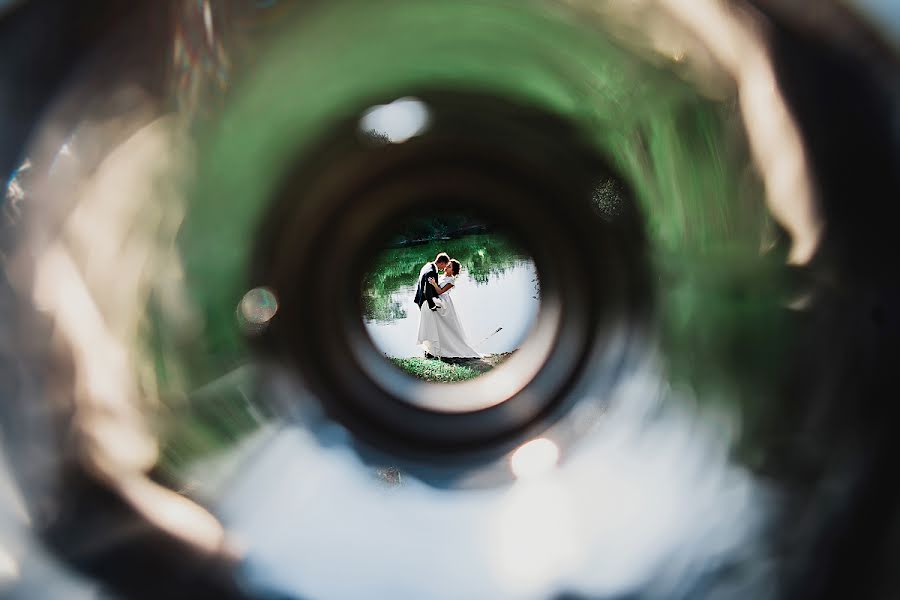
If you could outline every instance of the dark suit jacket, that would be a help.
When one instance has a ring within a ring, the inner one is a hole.
[[[437,269],[435,263],[429,263],[430,268],[425,271],[420,278],[417,288],[414,300],[417,305],[421,308],[422,303],[426,301],[431,309],[435,306],[433,300],[438,294],[434,287],[427,280],[432,277],[437,281]]]

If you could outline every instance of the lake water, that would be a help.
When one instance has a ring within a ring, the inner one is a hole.
[[[486,354],[508,352],[519,347],[535,319],[539,306],[539,288],[535,266],[529,258],[514,250],[501,237],[489,235],[475,235],[460,239],[386,252],[371,279],[364,287],[368,302],[364,322],[375,345],[387,355],[397,357],[423,356],[423,352],[416,344],[420,310],[413,301],[419,269],[440,251],[447,251],[451,256],[459,259],[463,265],[452,293],[453,301],[471,344],[480,352]]]

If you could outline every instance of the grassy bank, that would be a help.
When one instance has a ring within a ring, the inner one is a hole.
[[[463,359],[444,359],[444,361],[414,357],[408,358],[390,358],[391,362],[409,374],[424,381],[446,383],[464,381],[478,376],[492,369],[507,360],[512,352],[499,354],[487,355],[481,358]]]
[[[391,358],[390,360],[402,370],[417,378],[431,382],[446,383],[464,381],[479,376],[481,372],[468,366],[443,362],[438,360],[419,358]]]

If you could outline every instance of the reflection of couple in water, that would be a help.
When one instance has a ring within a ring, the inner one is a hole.
[[[420,270],[415,300],[420,309],[420,319],[417,344],[425,350],[426,355],[441,358],[477,358],[481,355],[469,344],[453,303],[451,292],[461,268],[461,263],[442,252],[433,261],[426,264]]]

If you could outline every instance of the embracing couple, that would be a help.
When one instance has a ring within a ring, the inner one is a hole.
[[[480,354],[469,344],[450,295],[461,268],[461,263],[442,252],[438,254],[433,262],[426,263],[420,270],[417,289],[414,301],[420,307],[420,319],[417,344],[425,351],[426,357],[445,358],[480,358]]]

